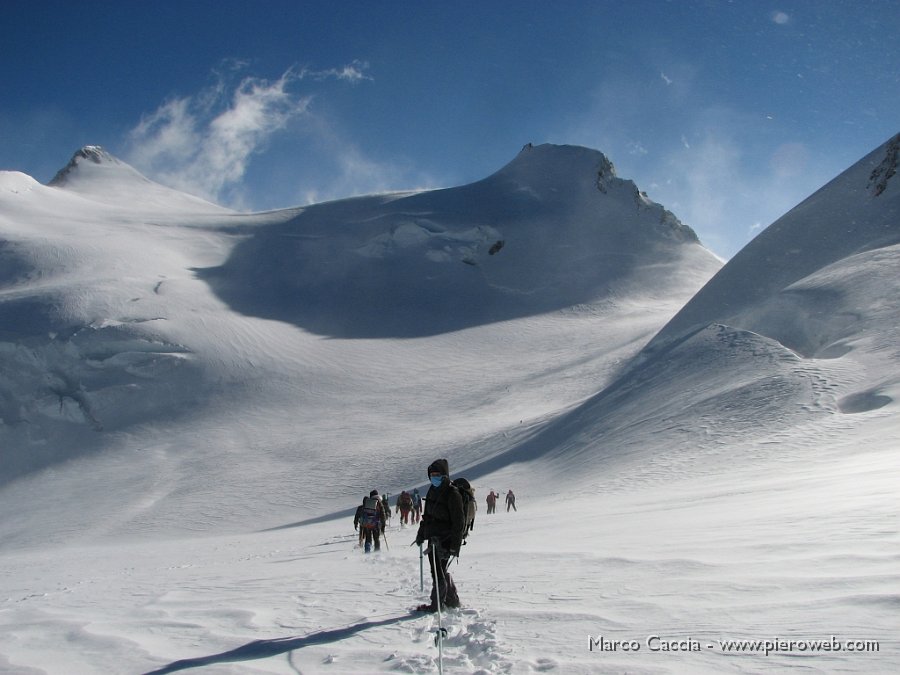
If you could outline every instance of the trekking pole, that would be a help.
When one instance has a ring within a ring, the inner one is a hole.
[[[386,533],[386,529],[383,533],[382,531],[382,536],[384,540],[385,546],[388,551],[390,550]]]
[[[432,540],[430,546],[432,559],[432,563],[435,574],[435,593],[438,621],[438,628],[436,634],[435,641],[439,651],[438,673],[443,674],[442,650],[443,642],[446,632],[442,625],[441,606],[441,589],[440,578],[444,578],[444,572],[438,565],[436,554],[436,540]],[[446,579],[444,579],[444,584],[446,589]]]
[[[423,556],[423,551],[421,543],[417,546],[419,547],[420,569],[420,592],[424,593],[424,579]]]

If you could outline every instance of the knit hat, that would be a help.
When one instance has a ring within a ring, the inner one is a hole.
[[[449,476],[449,464],[447,459],[437,459],[428,466],[427,475],[429,478],[432,473],[439,473],[445,476]]]

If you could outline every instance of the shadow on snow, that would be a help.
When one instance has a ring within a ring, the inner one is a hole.
[[[255,640],[234,649],[217,654],[175,661],[159,669],[148,672],[144,675],[162,675],[179,671],[222,663],[228,663],[268,658],[310,646],[328,644],[350,638],[362,631],[418,618],[421,615],[410,614],[396,616],[376,621],[366,621],[340,628],[316,632],[306,636]]]

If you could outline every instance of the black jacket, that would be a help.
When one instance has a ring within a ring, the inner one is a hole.
[[[461,546],[465,523],[462,498],[459,492],[451,483],[449,477],[445,474],[440,487],[430,486],[425,498],[425,506],[416,541],[421,543],[436,537],[444,548],[454,554],[458,554]]]

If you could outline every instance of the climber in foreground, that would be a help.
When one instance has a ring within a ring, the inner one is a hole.
[[[458,608],[460,603],[456,587],[448,572],[448,567],[453,556],[458,556],[465,528],[465,519],[462,496],[449,478],[449,465],[447,459],[437,459],[429,466],[427,472],[431,485],[425,497],[425,508],[416,539],[415,544],[428,543],[427,553],[430,565],[433,584],[430,603],[417,606],[418,611],[434,612],[438,610],[438,599],[440,599],[440,607]]]

